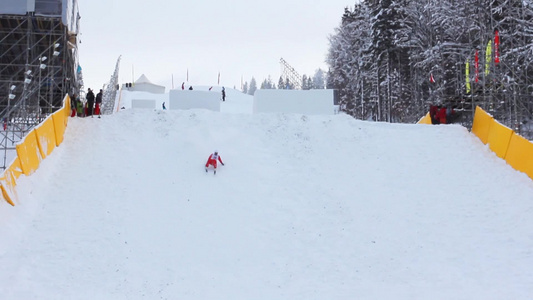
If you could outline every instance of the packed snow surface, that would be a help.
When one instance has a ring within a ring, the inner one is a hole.
[[[70,118],[64,141],[32,176],[19,178],[19,203],[14,207],[0,202],[0,299],[20,299],[270,299],[532,299],[533,280],[533,181],[501,160],[466,129],[456,125],[405,125],[358,121],[346,115],[310,116],[295,114],[244,114],[237,100],[228,99],[219,112],[196,110],[125,109],[99,118]],[[216,175],[203,169],[208,155],[217,148],[225,165],[220,167]]]

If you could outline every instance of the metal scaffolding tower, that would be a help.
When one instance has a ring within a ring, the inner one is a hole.
[[[287,83],[292,86],[286,88],[297,89],[301,89],[301,82],[302,78],[295,69],[291,66],[282,58],[281,57],[280,62],[282,69],[282,78],[284,78],[287,85]]]
[[[102,114],[112,114],[115,103],[116,96],[119,89],[118,79],[121,56],[118,57],[114,73],[111,77],[110,81],[104,89],[103,99],[102,104]]]
[[[0,167],[5,169],[6,165],[11,162],[6,160],[14,154],[8,154],[15,149],[15,144],[22,139],[24,135],[48,116],[62,106],[62,101],[66,94],[74,95],[78,94],[82,85],[81,70],[78,63],[77,32],[79,17],[75,0],[70,0],[68,6],[62,6],[62,0],[45,2],[39,1],[34,1],[35,8],[21,16],[21,11],[14,14],[11,10],[15,9],[6,4],[0,5],[0,118],[3,128],[0,137],[0,151],[4,157]],[[69,19],[66,23],[63,7],[67,7]],[[26,3],[21,3],[27,8]]]

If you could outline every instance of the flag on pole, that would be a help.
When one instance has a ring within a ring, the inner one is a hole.
[[[478,50],[476,50],[475,55],[475,82],[478,83],[479,79],[479,55]]]
[[[492,40],[489,40],[488,45],[487,43],[486,51],[485,72],[485,76],[487,76],[490,72],[490,63],[492,59]]]
[[[469,59],[467,59],[466,62],[465,70],[466,86],[466,92],[467,94],[471,92],[470,75],[470,66]]]
[[[499,33],[496,29],[495,34],[494,42],[495,46],[495,56],[494,60],[495,64],[498,64],[500,62],[499,53],[499,46],[500,44]]]

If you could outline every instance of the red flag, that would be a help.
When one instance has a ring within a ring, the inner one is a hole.
[[[435,83],[435,80],[431,72],[430,77],[430,81],[431,83]]]
[[[499,37],[499,33],[496,29],[495,34],[494,42],[495,46],[495,59],[494,57],[495,64],[499,63],[500,62],[499,53],[499,47],[500,41]]]
[[[479,80],[479,57],[478,50],[476,50],[475,57],[475,82],[477,83]]]

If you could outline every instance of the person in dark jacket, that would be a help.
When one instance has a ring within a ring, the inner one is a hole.
[[[78,95],[74,94],[70,97],[71,103],[71,117],[75,117],[76,115],[76,100],[77,96]]]
[[[96,115],[98,115],[99,119],[101,113],[100,109],[102,102],[103,95],[103,91],[101,88],[99,92],[96,96],[95,116]]]
[[[446,115],[446,107],[441,107],[437,113],[436,115],[436,119],[438,119],[440,125],[441,124],[447,124]]]
[[[435,124],[439,124],[438,119],[437,121],[436,115],[438,111],[438,107],[434,105],[431,105],[430,108],[429,112],[431,120],[431,123],[435,125]]]
[[[453,108],[454,107],[447,107],[446,112],[446,120],[448,124],[452,124],[454,121],[456,116],[455,111]]]
[[[92,90],[89,88],[86,96],[87,102],[87,109],[86,116],[92,116],[93,112],[95,97],[95,96]]]
[[[226,96],[225,89],[226,88],[222,87],[222,100],[225,101]]]

